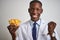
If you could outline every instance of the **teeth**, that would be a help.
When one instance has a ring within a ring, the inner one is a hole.
[[[33,17],[37,17],[37,15],[33,15]]]

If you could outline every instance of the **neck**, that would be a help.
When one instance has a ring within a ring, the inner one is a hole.
[[[33,19],[31,18],[32,21],[35,22],[39,20],[41,18],[35,19]]]
[[[31,19],[34,23],[35,22],[39,20],[40,19],[35,20]]]

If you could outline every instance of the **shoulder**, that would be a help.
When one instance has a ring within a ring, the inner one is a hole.
[[[20,24],[20,26],[25,26],[30,23],[30,20],[29,20],[25,22]]]
[[[17,29],[26,29],[28,24],[30,23],[30,20],[29,20],[25,22],[20,24],[19,28]]]
[[[46,20],[41,19],[41,24],[47,25],[49,23],[45,21]]]
[[[30,22],[30,20],[29,20],[25,22],[20,24],[20,25],[16,32],[17,33],[21,31],[22,31],[26,30],[28,26],[27,26]]]
[[[47,35],[48,31],[48,22],[44,21],[46,20],[41,20],[41,29],[44,35]]]

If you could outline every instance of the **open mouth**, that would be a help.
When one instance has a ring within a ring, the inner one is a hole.
[[[37,18],[39,16],[36,15],[32,15],[33,18]]]

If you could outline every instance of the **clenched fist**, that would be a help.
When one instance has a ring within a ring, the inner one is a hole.
[[[15,40],[16,36],[16,33],[15,33],[19,26],[20,22],[20,20],[16,19],[13,19],[9,20],[9,26],[7,27],[12,37],[12,40]]]
[[[52,35],[56,26],[56,23],[52,21],[48,23],[48,34]]]

